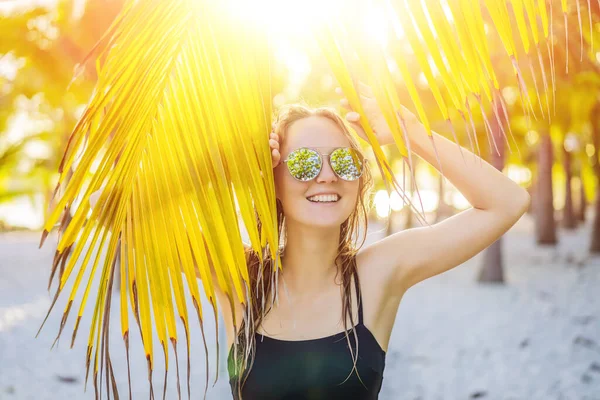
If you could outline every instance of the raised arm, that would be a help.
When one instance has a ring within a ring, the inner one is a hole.
[[[377,265],[388,278],[391,294],[401,294],[408,288],[423,280],[446,271],[465,262],[489,246],[513,226],[528,209],[530,198],[528,192],[491,165],[463,148],[465,162],[456,144],[434,132],[434,139],[445,176],[461,193],[473,207],[429,227],[419,227],[405,230],[394,234],[379,241],[364,249],[364,256],[369,257],[369,265]],[[435,152],[422,124],[418,123],[409,127],[409,135],[412,149],[417,155],[437,168]]]
[[[377,266],[378,271],[377,278],[383,287],[388,287],[388,294],[401,296],[406,289],[423,280],[446,271],[461,264],[485,249],[512,227],[527,210],[531,199],[528,192],[487,162],[453,142],[433,132],[433,138],[439,159],[424,126],[410,111],[403,107],[399,112],[404,120],[411,151],[437,169],[440,162],[444,175],[461,193],[473,207],[432,226],[408,229],[389,236],[362,249],[357,256],[362,258],[362,265]],[[394,143],[392,134],[368,87],[363,86],[361,98],[368,122],[375,130],[379,143],[383,145],[390,145]],[[360,124],[360,114],[351,111],[346,117],[360,136],[367,140],[367,136]],[[341,99],[342,104],[349,108],[347,99]]]

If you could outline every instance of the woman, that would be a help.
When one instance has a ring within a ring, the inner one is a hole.
[[[311,109],[301,106],[289,106],[280,112],[270,136],[280,232],[284,236],[281,261],[282,270],[277,281],[272,283],[265,274],[271,267],[270,260],[259,266],[258,256],[247,249],[247,258],[253,289],[262,284],[249,311],[236,302],[235,315],[251,315],[253,323],[246,325],[240,317],[235,328],[227,297],[218,291],[218,299],[223,311],[227,330],[230,381],[234,398],[253,399],[376,399],[381,388],[386,352],[399,304],[406,290],[417,283],[463,263],[487,247],[507,231],[527,210],[530,200],[529,193],[493,167],[462,148],[466,161],[456,144],[436,134],[434,136],[445,177],[460,191],[473,207],[432,226],[409,229],[392,235],[363,248],[357,243],[359,223],[366,223],[368,198],[371,182],[367,164],[361,165],[362,154],[348,127],[352,126],[360,136],[366,139],[366,135],[358,123],[359,115],[351,110],[345,120],[327,108]],[[403,109],[411,150],[433,166],[437,164],[434,150],[424,128],[413,114]],[[368,121],[382,145],[394,144],[392,135],[375,101],[367,94],[362,99]],[[277,302],[264,309],[264,303],[269,301],[275,288],[279,294]],[[348,108],[348,101],[342,98],[342,104]],[[351,160],[350,168],[344,161]]]

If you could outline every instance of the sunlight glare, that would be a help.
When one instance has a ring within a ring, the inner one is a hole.
[[[288,93],[285,93],[287,99],[296,99],[299,95],[301,89],[309,75],[312,69],[309,57],[305,52],[286,42],[280,41],[276,42],[275,57],[279,63],[287,68],[288,72]]]
[[[471,205],[468,201],[460,192],[456,191],[454,193],[453,191],[451,203],[456,209],[460,210],[464,210],[470,207],[471,207]]]
[[[374,6],[375,7],[370,8],[364,20],[364,29],[370,39],[374,42],[378,44],[383,48],[387,48],[387,40],[388,32],[387,19],[385,14],[382,8]]]
[[[41,140],[32,140],[25,144],[24,148],[24,152],[29,158],[39,160],[45,159],[47,160],[52,157],[52,149],[49,143],[45,141]]]
[[[44,199],[43,194],[39,193],[33,196],[33,203],[28,196],[22,196],[18,197],[13,200],[0,204],[0,220],[4,221],[11,226],[20,227],[37,230],[43,226],[43,216]]]
[[[405,32],[401,23],[397,16],[393,13],[390,17],[391,24],[395,35],[396,39],[404,39],[405,35]]]
[[[510,86],[506,87],[502,89],[502,94],[507,104],[507,105],[511,106],[515,104],[517,100],[519,95],[518,90],[517,88]]]
[[[521,185],[527,184],[531,181],[532,177],[532,173],[530,169],[526,167],[524,167],[517,165],[511,164],[506,167],[506,175],[512,180],[517,183]]]
[[[37,7],[41,7],[45,8],[49,10],[55,9],[57,5],[59,0],[2,0],[0,3],[0,15],[4,15],[4,16],[18,13],[22,13],[26,11]]]
[[[12,51],[5,54],[0,57],[0,77],[8,80],[12,82],[15,78],[19,69],[25,65],[26,59],[22,57],[17,58]]]
[[[305,0],[302,2],[287,0],[256,0],[252,1],[244,0],[227,0],[227,7],[234,15],[244,20],[266,27],[269,32],[275,35],[284,35],[305,34],[309,32],[309,28],[313,27],[319,20],[331,17],[342,8],[343,4],[341,0]]]
[[[569,132],[565,135],[564,144],[563,142],[564,149],[568,152],[574,152],[578,151],[581,146],[577,134],[573,132]]]
[[[435,211],[437,209],[439,201],[439,195],[436,191],[428,189],[419,189],[420,199],[416,191],[412,195],[411,201],[417,210],[426,212],[426,213]],[[421,202],[422,200],[423,210],[421,208]]]
[[[595,149],[593,144],[589,144],[589,143],[585,145],[586,154],[589,156],[587,157],[591,157],[594,156],[595,152]]]
[[[395,191],[394,190],[391,194],[389,201],[391,206],[392,210],[396,211],[400,211],[404,206],[403,201],[400,195]]]
[[[397,212],[402,210],[408,204],[404,204],[400,195],[395,191],[392,192],[390,197],[385,190],[378,190],[374,198],[376,212],[379,218],[384,218],[389,216],[390,209]],[[433,212],[437,209],[439,201],[439,194],[434,190],[423,189],[419,191],[420,195],[420,199],[416,192],[413,193],[411,197],[411,201],[415,208],[420,212],[421,211],[421,201],[422,199],[423,209],[425,213]]]
[[[441,2],[441,6],[445,16],[447,20],[450,24],[454,24],[453,14],[451,9],[447,1],[448,0],[442,0]]]
[[[384,218],[388,216],[390,211],[390,198],[385,190],[380,190],[376,192],[374,199],[375,207],[378,218]]]
[[[528,146],[532,146],[536,144],[539,140],[539,134],[537,131],[533,130],[529,130],[526,134],[525,136],[525,140],[528,145]]]

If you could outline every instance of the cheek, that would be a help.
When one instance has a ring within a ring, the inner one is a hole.
[[[274,180],[276,196],[277,198],[282,199],[283,196],[286,190],[286,186],[285,177],[283,173],[282,168],[279,168],[274,171]]]
[[[347,182],[342,191],[344,199],[343,198],[344,203],[343,207],[345,211],[349,213],[353,211],[356,207],[359,201],[359,193],[360,187],[358,183],[354,182]]]
[[[347,195],[353,199],[357,199],[360,189],[360,183],[357,181],[353,182],[347,182],[348,185],[346,186],[345,191]]]
[[[274,181],[275,185],[276,197],[283,201],[288,197],[293,196],[303,195],[305,193],[307,184],[296,180],[288,173],[288,171],[282,168],[276,170],[274,174]]]
[[[347,189],[346,193],[346,197],[350,200],[350,203],[352,203],[352,207],[354,207],[358,201],[359,191],[360,191],[360,187],[358,183],[354,183]]]

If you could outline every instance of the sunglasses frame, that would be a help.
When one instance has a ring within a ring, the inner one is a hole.
[[[354,180],[348,180],[341,177],[335,170],[331,164],[331,159],[330,155],[336,151],[340,149],[349,149],[359,154],[355,149],[349,146],[341,146],[333,149],[330,153],[326,154],[320,153],[317,149],[327,147],[301,147],[296,149],[289,153],[287,158],[281,161],[281,163],[286,165],[288,171],[292,177],[298,181],[303,182],[309,182],[317,178],[322,170],[324,163],[323,159],[326,155],[329,164],[332,170],[337,177],[345,181],[352,182],[358,180],[363,175],[364,171],[364,165],[365,157],[359,157],[360,162],[361,160],[362,167],[360,171],[360,175]],[[321,165],[317,173],[314,178],[307,180],[302,180],[295,177],[291,172],[288,163],[289,155],[296,151],[306,149],[315,151],[321,158]]]

